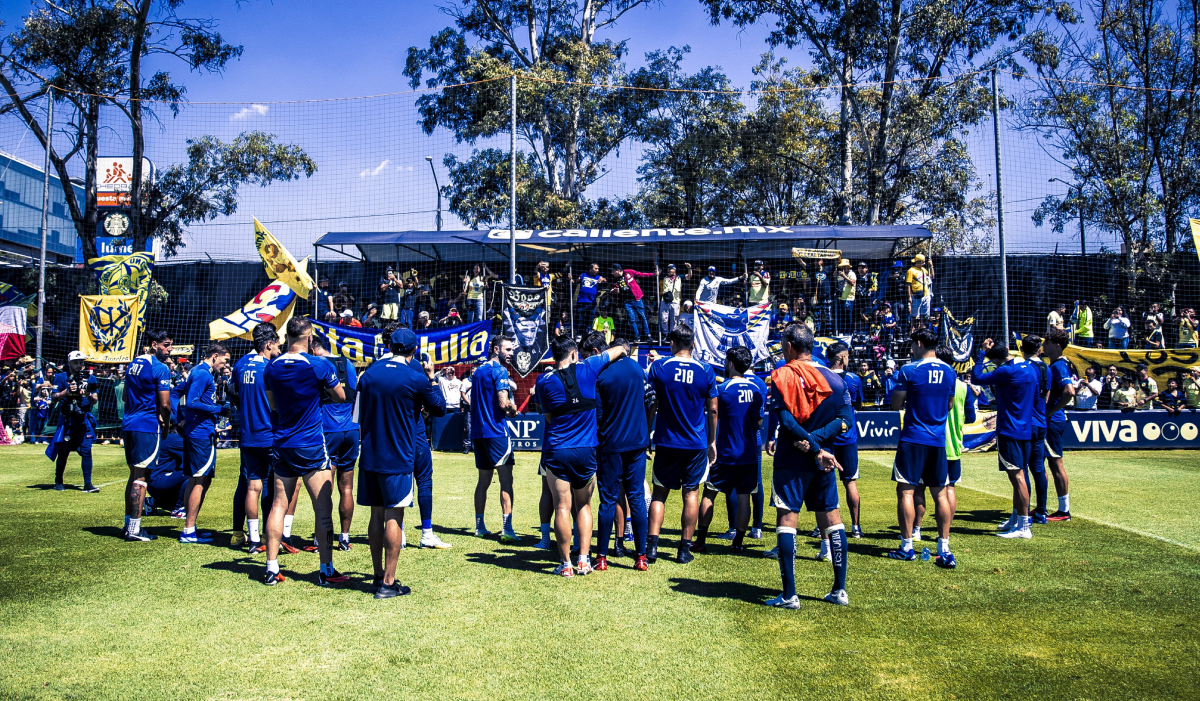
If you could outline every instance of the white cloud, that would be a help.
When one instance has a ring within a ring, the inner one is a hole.
[[[390,159],[384,159],[377,167],[365,169],[360,172],[360,178],[374,177],[379,175],[386,169],[390,162]]]
[[[255,116],[265,116],[270,108],[266,105],[256,103],[242,109],[230,116],[230,120],[237,121],[246,119]]]
[[[397,166],[397,172],[413,172],[413,167],[411,166]]]

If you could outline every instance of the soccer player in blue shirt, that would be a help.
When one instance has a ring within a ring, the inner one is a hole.
[[[598,424],[597,483],[600,495],[597,558],[594,568],[600,572],[608,569],[608,551],[614,523],[620,523],[619,508],[623,497],[627,498],[635,547],[635,571],[645,571],[649,568],[646,556],[647,518],[645,496],[646,449],[649,443],[649,423],[646,409],[646,392],[645,373],[637,361],[627,355],[611,363],[601,371],[596,383]],[[609,345],[601,332],[592,331],[585,336],[582,354],[588,357],[599,355],[606,348],[622,347],[628,355],[630,348],[629,342],[618,337]],[[617,549],[621,555],[621,542],[618,536]]]
[[[777,510],[778,557],[783,585],[782,595],[766,602],[770,606],[797,610],[800,604],[795,589],[794,567],[798,513],[802,505],[814,513],[819,527],[830,540],[835,581],[825,601],[839,605],[849,605],[846,592],[847,542],[838,507],[837,479],[832,470],[841,469],[833,454],[822,446],[832,443],[833,437],[847,430],[850,419],[848,395],[841,377],[812,360],[814,338],[812,332],[805,324],[792,324],[784,329],[780,341],[788,364],[772,372],[773,384],[768,403],[773,428],[778,424],[778,434],[774,465],[772,501]],[[789,395],[799,387],[802,394],[817,393],[810,405],[810,414],[798,422],[789,404]],[[815,374],[828,388],[829,394],[821,398],[819,383],[809,384]]]
[[[1032,417],[1035,402],[1041,401],[1038,383],[1038,372],[1027,360],[1011,358],[1008,348],[990,338],[982,340],[980,356],[972,370],[972,381],[975,385],[992,387],[997,411],[996,434],[1000,470],[1007,474],[1013,487],[1013,514],[999,528],[998,535],[1007,538],[1031,538],[1029,510],[1029,488],[1023,473],[1031,455]],[[995,369],[989,372],[984,369],[984,358],[996,365]]]
[[[490,358],[473,373],[470,403],[471,425],[471,438],[474,449],[478,478],[474,496],[475,514],[475,534],[479,537],[490,535],[484,521],[488,489],[495,473],[499,472],[502,519],[501,542],[520,542],[511,524],[513,504],[513,471],[514,459],[506,419],[516,415],[517,409],[506,365],[511,360],[515,347],[513,339],[502,336],[492,336],[490,344]]]
[[[857,483],[859,476],[859,467],[857,443],[858,436],[855,411],[860,410],[864,400],[862,379],[856,374],[850,371],[849,348],[845,343],[839,342],[832,345],[826,352],[830,369],[841,376],[848,392],[852,409],[850,426],[848,431],[835,437],[833,443],[833,454],[842,468],[840,477],[844,488],[848,507],[852,521],[851,537],[862,538],[860,523],[860,498]],[[822,553],[828,553],[828,540],[822,539]]]
[[[946,423],[955,391],[957,376],[953,368],[937,359],[938,334],[923,326],[912,334],[912,362],[902,367],[898,375],[898,384],[892,395],[893,410],[904,411],[901,434],[894,462],[892,479],[896,484],[901,542],[901,548],[889,551],[888,558],[913,561],[918,557],[912,547],[912,530],[916,511],[914,491],[921,485],[928,487],[935,503],[935,514],[938,530],[938,561],[948,568],[954,568],[954,559],[948,547],[949,531],[953,518],[948,489],[949,479],[946,452]]]
[[[93,462],[91,450],[95,437],[96,418],[92,411],[98,401],[98,383],[93,375],[84,375],[83,370],[87,355],[78,350],[68,353],[68,372],[57,373],[54,377],[52,399],[59,404],[59,425],[46,452],[47,457],[55,462],[55,491],[65,490],[64,477],[66,463],[71,451],[80,454],[85,492],[92,493],[100,491],[92,483],[91,478]]]
[[[1042,339],[1034,335],[1028,335],[1020,340],[1020,347],[1023,358],[1037,371],[1039,400],[1034,404],[1032,416],[1032,431],[1029,462],[1024,472],[1026,483],[1031,485],[1031,500],[1030,517],[1032,523],[1043,524],[1047,521],[1046,505],[1048,486],[1045,470],[1046,416],[1046,404],[1050,390],[1050,374],[1048,366],[1040,358]],[[1033,501],[1036,494],[1036,507],[1033,506]]]
[[[317,357],[324,358],[338,370],[339,380],[344,389],[345,401],[338,403],[322,402],[323,428],[327,450],[336,476],[337,487],[340,493],[339,513],[341,530],[337,540],[337,547],[343,551],[350,551],[350,531],[354,510],[354,469],[359,456],[359,424],[353,420],[354,402],[357,390],[357,372],[349,359],[330,355],[327,343],[323,338],[314,335],[312,339],[312,354]]]
[[[274,326],[269,323],[260,323],[253,329],[253,352],[242,357],[234,366],[233,375],[241,435],[240,452],[241,472],[238,489],[235,493],[235,531],[240,531],[236,515],[240,506],[249,525],[248,552],[254,554],[265,552],[265,545],[261,542],[260,525],[263,510],[269,511],[271,500],[264,492],[270,493],[271,470],[274,459],[274,415],[268,402],[264,375],[268,364],[281,353],[278,334]]]
[[[374,573],[372,589],[377,600],[409,594],[411,589],[395,580],[395,574],[401,542],[401,528],[404,508],[412,506],[414,494],[414,466],[421,450],[419,436],[425,432],[422,408],[437,416],[445,413],[445,397],[432,385],[433,367],[427,364],[423,367],[412,361],[419,344],[416,334],[405,326],[387,336],[392,354],[373,363],[359,380],[355,415],[361,426],[361,449],[358,491],[358,505],[370,507],[369,539]]]
[[[271,361],[264,375],[269,403],[277,418],[274,430],[274,445],[277,457],[274,467],[274,498],[267,524],[267,572],[264,583],[272,586],[284,580],[279,570],[278,559],[285,514],[296,491],[298,480],[303,480],[311,499],[316,517],[315,533],[320,561],[317,583],[321,586],[348,581],[348,577],[333,568],[331,544],[327,535],[332,532],[331,505],[332,481],[330,460],[326,451],[322,426],[321,398],[326,395],[339,403],[346,398],[336,370],[328,361],[309,354],[313,323],[307,319],[294,317],[287,323],[286,336],[287,352]]]
[[[230,354],[224,343],[212,343],[206,348],[203,360],[191,370],[181,389],[183,396],[181,403],[184,420],[184,470],[189,475],[186,522],[179,538],[180,543],[212,543],[212,534],[196,532],[196,521],[205,496],[215,472],[216,452],[216,437],[215,424],[218,416],[229,415],[229,408],[219,403],[214,376],[219,376],[228,362]]]
[[[652,564],[657,558],[659,535],[665,514],[665,501],[672,490],[682,489],[681,539],[677,559],[682,564],[692,561],[691,545],[699,514],[699,487],[707,480],[709,471],[717,457],[717,387],[712,367],[693,359],[694,331],[686,324],[680,323],[668,335],[672,357],[657,360],[650,367],[648,375],[658,399],[655,434],[656,451],[653,468],[653,486],[646,560]]]
[[[736,553],[745,552],[743,542],[750,518],[750,497],[758,488],[758,467],[761,453],[759,439],[766,397],[757,384],[744,376],[752,363],[752,352],[747,348],[739,346],[729,349],[726,354],[725,369],[726,381],[718,386],[717,458],[706,483],[700,508],[698,528],[693,552],[707,552],[706,540],[708,527],[712,519],[715,496],[720,492],[728,495],[736,493],[736,531],[731,550]]]
[[[126,459],[130,472],[125,494],[125,520],[124,539],[130,541],[149,541],[157,537],[141,531],[140,524],[151,473],[156,465],[161,441],[169,430],[171,418],[171,391],[170,372],[164,362],[170,355],[173,342],[169,334],[161,329],[145,333],[145,339],[149,352],[134,359],[126,369],[123,398],[125,411],[122,421],[123,442]]]
[[[597,465],[596,454],[598,443],[595,407],[597,403],[597,380],[600,372],[610,363],[626,355],[625,347],[617,346],[580,361],[576,341],[561,335],[551,341],[551,350],[557,369],[542,374],[536,382],[535,393],[546,422],[542,444],[542,462],[545,480],[551,496],[557,545],[561,563],[553,573],[566,577],[589,574],[592,570],[589,554],[593,522],[590,504]],[[570,561],[572,513],[581,537],[577,568],[573,569]]]
[[[1049,521],[1071,521],[1068,475],[1065,471],[1062,440],[1067,426],[1065,408],[1074,399],[1076,391],[1072,378],[1073,369],[1070,363],[1062,354],[1069,343],[1069,336],[1064,329],[1052,329],[1046,335],[1043,345],[1046,357],[1050,359],[1050,391],[1046,412],[1047,416],[1046,455],[1054,479],[1059,509],[1048,517]]]

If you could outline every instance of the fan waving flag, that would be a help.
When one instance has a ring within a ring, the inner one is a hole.
[[[739,308],[703,302],[698,302],[694,314],[695,347],[692,355],[698,360],[719,367],[724,367],[726,353],[730,348],[741,346],[749,348],[756,363],[769,357],[768,338],[770,323],[769,304],[765,302],[746,308]]]
[[[282,329],[292,317],[297,299],[297,294],[281,281],[276,281],[267,286],[242,308],[224,317],[210,322],[210,339],[216,341],[237,338],[252,340],[253,329],[260,323],[271,323],[277,330]]]
[[[256,219],[254,219],[254,235],[256,247],[263,261],[267,275],[273,280],[279,280],[285,284],[296,294],[307,300],[314,286],[313,280],[306,271],[308,259],[298,262],[282,244]]]

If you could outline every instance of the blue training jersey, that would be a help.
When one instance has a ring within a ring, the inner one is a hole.
[[[241,446],[248,448],[268,448],[274,446],[274,436],[273,429],[275,418],[267,399],[264,374],[269,362],[266,358],[255,351],[244,356],[234,365],[233,376],[238,388],[239,403],[238,414],[241,437]]]
[[[763,426],[758,435],[758,444],[761,449],[764,438],[764,433],[769,427],[769,414],[768,410],[770,393],[767,384],[760,376],[756,375],[750,370],[744,377],[754,383],[760,391],[764,399],[761,415],[763,420]]]
[[[407,474],[413,472],[416,457],[420,451],[428,451],[422,408],[437,416],[445,415],[445,400],[440,390],[431,384],[423,369],[416,363],[409,363],[400,358],[385,357],[373,363],[359,379],[357,397],[353,407],[353,418],[358,421],[361,433],[359,466],[362,470],[384,474]]]
[[[1038,371],[1025,359],[1011,358],[991,372],[984,371],[982,354],[972,370],[972,384],[992,386],[997,413],[996,431],[998,435],[1017,440],[1029,440],[1032,436],[1032,419],[1034,404],[1042,401],[1038,388]]]
[[[863,387],[861,379],[857,374],[848,372],[839,373],[845,384],[850,406],[850,414],[852,418],[849,429],[846,433],[838,435],[834,440],[834,445],[853,445],[857,443],[858,434],[854,407],[855,403],[861,405],[864,401]]]
[[[596,411],[597,397],[597,380],[600,373],[610,362],[610,354],[606,351],[580,361],[564,369],[543,373],[538,379],[535,386],[535,394],[542,411],[548,414],[542,443],[543,453],[558,449],[586,448],[598,446]],[[568,392],[564,377],[575,384],[575,391]]]
[[[920,445],[944,447],[946,441],[945,426],[951,401],[955,392],[956,374],[951,366],[931,357],[905,365],[900,369],[896,391],[906,392],[904,417],[900,440]]]
[[[719,463],[733,465],[757,464],[759,449],[759,429],[766,398],[756,383],[746,377],[729,379],[718,387],[718,425],[717,450]]]
[[[127,431],[150,433],[158,433],[161,429],[157,418],[158,408],[158,391],[171,391],[170,372],[166,365],[149,353],[137,357],[127,366],[123,392],[124,414],[122,421],[122,430]]]
[[[91,395],[98,392],[98,382],[94,376],[88,375],[84,381],[85,387],[81,389],[82,398],[80,405],[86,412],[82,418],[84,422],[95,422],[95,416],[92,412],[93,406]],[[57,394],[67,390],[70,380],[67,372],[55,374],[53,393]],[[78,420],[70,416],[63,416],[64,420],[69,423]]]
[[[327,433],[359,430],[359,424],[354,421],[354,410],[355,406],[353,393],[357,390],[358,380],[356,371],[352,363],[344,357],[327,357],[323,357],[336,368],[338,364],[344,363],[346,379],[344,390],[346,394],[346,401],[339,403],[322,403],[322,415],[323,430]]]
[[[590,273],[584,273],[580,278],[579,290],[578,292],[577,303],[582,304],[590,304],[595,302],[600,278],[600,275],[594,275]]]
[[[807,420],[800,423],[801,427],[809,432],[814,432],[836,422],[840,425],[839,419],[845,406],[850,400],[842,377],[831,370],[814,362],[813,364],[823,376],[830,387],[831,395],[819,403]],[[798,470],[805,469],[818,469],[813,455],[802,453],[792,445],[795,439],[780,422],[774,465],[776,469]],[[773,387],[768,400],[770,412],[778,412],[786,408],[778,392]]]
[[[1061,357],[1050,364],[1049,383],[1049,397],[1046,404],[1046,411],[1049,412],[1060,399],[1066,387],[1073,385],[1071,364],[1065,357]],[[1065,409],[1060,409],[1050,416],[1049,420],[1053,422],[1066,422]]]
[[[645,387],[645,372],[635,359],[624,357],[603,368],[596,382],[598,398],[598,435],[600,451],[619,452],[647,448],[649,441],[649,430],[645,407],[646,396]]]
[[[672,357],[661,359],[652,364],[649,371],[649,377],[658,399],[655,441],[656,446],[679,449],[705,449],[708,443],[706,424],[707,400],[718,396],[715,375],[710,365],[685,357]]]
[[[1027,360],[1037,373],[1038,381],[1038,400],[1034,404],[1031,416],[1032,425],[1036,428],[1046,428],[1046,411],[1045,396],[1050,388],[1050,372],[1046,364],[1039,357]]]
[[[493,359],[481,365],[473,374],[470,404],[471,424],[471,440],[506,437],[507,427],[504,413],[500,407],[499,396],[501,392],[511,393],[510,381],[508,372],[497,360]]]
[[[327,360],[305,353],[288,353],[277,357],[269,364],[265,373],[266,389],[272,393],[277,412],[277,420],[274,433],[274,447],[309,448],[325,445],[322,424],[321,399],[326,389],[333,389],[339,386],[337,371]]]
[[[180,390],[181,396],[181,406],[185,427],[185,434],[190,437],[203,437],[211,435],[215,430],[216,419],[222,408],[216,402],[216,385],[209,365],[202,361],[192,369]]]

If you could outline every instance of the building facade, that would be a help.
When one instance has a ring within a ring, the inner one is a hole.
[[[42,168],[17,157],[0,151],[0,250],[34,259],[39,257],[44,178]],[[50,210],[48,215],[47,262],[70,265],[75,262],[78,237],[67,207],[65,197],[57,177],[52,171],[50,181]],[[80,184],[73,183],[77,200],[82,205],[84,198],[84,189]]]

